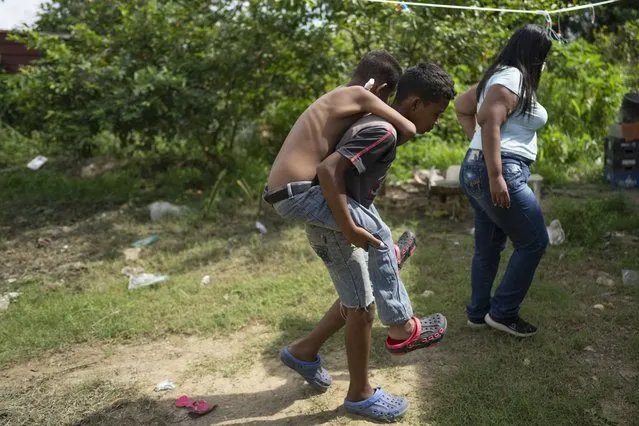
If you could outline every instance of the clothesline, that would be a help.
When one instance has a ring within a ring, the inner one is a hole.
[[[592,8],[621,1],[622,0],[606,0],[595,3],[545,11],[543,10],[517,9],[499,8],[472,6],[449,5],[433,3],[407,2],[388,0],[366,0],[366,1],[375,3],[400,4],[411,6],[426,7],[451,9],[492,12],[511,13],[536,14],[556,14]]]

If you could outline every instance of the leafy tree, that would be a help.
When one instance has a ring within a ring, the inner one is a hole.
[[[254,124],[273,101],[285,97],[310,99],[326,89],[326,74],[340,75],[343,69],[340,55],[330,55],[335,50],[330,29],[314,25],[314,16],[298,10],[270,10],[263,2],[225,3],[211,7],[208,1],[162,2],[142,0],[117,0],[106,6],[99,2],[64,1],[47,6],[53,16],[43,15],[42,29],[71,31],[71,41],[31,32],[25,39],[30,45],[46,53],[45,58],[11,82],[11,103],[24,119],[14,123],[26,130],[40,130],[54,142],[87,156],[94,151],[91,136],[103,131],[115,132],[124,145],[152,149],[158,137],[183,141],[184,147],[222,166],[233,159],[232,152],[242,133]]]
[[[52,145],[81,156],[93,155],[106,140],[115,140],[120,155],[143,154],[165,159],[167,166],[185,160],[257,176],[264,173],[298,114],[316,97],[346,81],[351,70],[365,52],[379,47],[391,51],[405,67],[424,61],[437,63],[454,75],[459,92],[479,80],[483,72],[515,28],[529,22],[545,25],[543,15],[507,14],[411,7],[409,12],[398,11],[394,5],[371,3],[364,0],[259,0],[237,1],[184,0],[160,1],[156,0],[57,0],[45,4],[35,31],[21,36],[29,45],[46,53],[44,58],[21,74],[1,80],[0,117],[23,133],[37,131]],[[542,161],[561,165],[593,162],[600,154],[606,129],[619,105],[620,96],[637,82],[639,20],[631,6],[623,2],[621,6],[598,8],[599,26],[592,26],[584,12],[552,17],[556,28],[561,17],[562,29],[572,40],[566,47],[556,43],[540,91],[540,100],[549,110],[551,123],[540,135]],[[450,154],[427,157],[449,159],[461,154],[467,143],[450,107],[440,126],[427,140],[451,145]],[[493,7],[522,8],[521,0],[448,0],[449,4],[474,4]],[[530,0],[523,6],[532,10],[551,10],[574,5],[570,0]],[[423,165],[423,148],[408,148],[406,167]],[[48,34],[71,33],[70,40]],[[116,138],[95,137],[112,133]]]

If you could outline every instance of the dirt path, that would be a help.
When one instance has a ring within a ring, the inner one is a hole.
[[[132,345],[79,346],[41,359],[19,364],[0,372],[0,393],[13,393],[11,398],[0,405],[0,424],[27,424],[33,421],[43,421],[47,424],[107,424],[262,425],[292,424],[297,425],[326,424],[371,424],[348,416],[340,406],[349,384],[344,354],[340,351],[325,355],[325,363],[333,375],[334,385],[326,394],[317,394],[292,372],[280,364],[276,353],[265,357],[259,350],[246,354],[246,348],[251,346],[247,333],[243,332],[230,339],[211,339],[173,336],[165,340]],[[409,397],[413,412],[402,424],[416,424],[420,405],[418,389],[424,389],[424,381],[417,370],[431,365],[441,367],[441,359],[436,349],[395,360],[392,366],[371,371],[372,383],[383,383],[386,391]],[[173,406],[173,401],[182,394],[200,397],[219,406],[217,410],[207,416],[194,420]],[[20,406],[35,398],[48,407],[41,417],[35,412],[28,415],[20,411]],[[156,384],[170,377],[178,386],[173,392],[157,393],[152,390]],[[82,409],[74,408],[67,401],[92,395],[81,403]],[[269,330],[263,329],[258,335],[269,337]]]

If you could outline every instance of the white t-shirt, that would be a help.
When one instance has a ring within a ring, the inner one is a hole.
[[[537,153],[537,138],[536,131],[547,123],[548,115],[546,109],[535,100],[533,110],[524,116],[520,113],[520,109],[513,112],[501,126],[501,152],[510,153],[535,161]],[[506,67],[494,73],[488,81],[485,88],[480,97],[477,107],[477,112],[481,107],[485,96],[491,86],[498,84],[503,86],[518,96],[522,95],[522,73],[515,67]],[[482,142],[481,127],[478,125],[470,145],[471,149],[482,150]]]

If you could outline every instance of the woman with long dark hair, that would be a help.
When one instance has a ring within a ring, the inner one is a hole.
[[[528,291],[537,267],[548,245],[548,237],[541,209],[527,183],[530,173],[529,167],[535,161],[537,153],[537,140],[536,131],[547,122],[547,112],[537,101],[536,95],[544,65],[552,43],[546,31],[537,25],[525,25],[516,31],[487,71],[480,83],[459,97],[455,103],[458,119],[471,142],[460,172],[461,186],[473,206],[475,225],[475,251],[472,263],[471,281],[472,293],[470,303],[467,307],[468,325],[474,328],[489,326],[519,337],[529,337],[536,333],[536,327],[519,317],[519,308]],[[499,266],[501,253],[508,237],[512,241],[514,250],[505,273],[492,298],[491,291]]]

